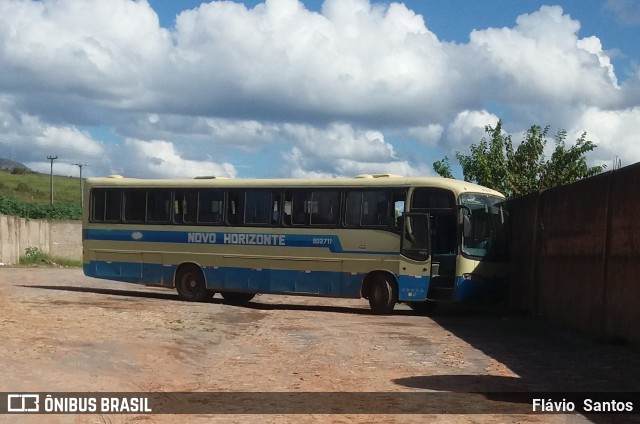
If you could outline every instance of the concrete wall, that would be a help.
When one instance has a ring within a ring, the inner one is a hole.
[[[539,314],[553,321],[606,339],[622,337],[640,345],[640,282],[637,278],[640,268],[640,219],[637,212],[640,208],[640,163],[572,184],[510,201],[512,221],[512,257],[510,275],[510,306],[515,309],[524,310]]]
[[[69,259],[82,260],[81,221],[52,221],[27,219],[10,216],[0,215],[0,263],[7,264],[14,264],[19,262],[20,256],[24,255],[27,247],[36,247],[53,256]]]

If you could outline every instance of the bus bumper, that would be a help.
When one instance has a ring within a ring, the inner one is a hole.
[[[426,298],[429,286],[429,282],[430,278],[427,276],[416,276],[400,275],[398,278],[398,301],[424,301]]]

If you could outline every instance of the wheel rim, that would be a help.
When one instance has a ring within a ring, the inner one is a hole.
[[[182,283],[182,287],[186,293],[190,295],[194,295],[197,289],[198,285],[198,283],[193,273],[187,273],[183,278]]]
[[[373,289],[372,294],[372,298],[374,303],[376,304],[380,304],[381,300],[382,292],[380,285],[376,284]]]

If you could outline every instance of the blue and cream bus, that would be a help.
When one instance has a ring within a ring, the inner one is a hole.
[[[83,265],[86,276],[174,288],[183,300],[206,301],[219,292],[228,302],[248,302],[257,294],[289,294],[368,299],[373,313],[390,313],[397,302],[407,303],[416,310],[430,311],[437,302],[462,301],[497,295],[505,290],[506,248],[505,233],[507,218],[501,193],[471,183],[435,177],[406,177],[378,174],[345,179],[234,179],[212,178],[150,180],[123,178],[119,176],[86,179],[85,188],[86,203],[83,213]]]

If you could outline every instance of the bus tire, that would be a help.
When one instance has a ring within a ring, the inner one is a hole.
[[[228,292],[222,292],[221,294],[224,300],[229,303],[236,304],[242,304],[250,302],[255,296],[255,293],[250,293]]]
[[[415,302],[407,302],[408,306],[413,310],[423,315],[428,315],[434,312],[438,304],[437,302],[426,300],[427,301]]]
[[[391,280],[389,276],[383,275],[378,275],[371,283],[369,290],[368,297],[371,310],[375,314],[386,314],[391,313],[394,308],[397,298],[395,289],[395,285]]]
[[[177,273],[175,285],[180,298],[187,301],[201,302],[209,300],[213,297],[214,292],[207,289],[204,275],[200,267],[189,264],[181,267]]]

